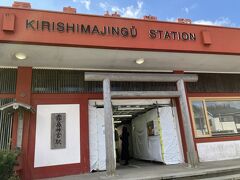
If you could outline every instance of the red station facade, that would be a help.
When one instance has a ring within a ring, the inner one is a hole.
[[[197,144],[202,143],[237,141],[240,139],[237,133],[231,133],[227,135],[213,136],[209,133],[198,135],[191,103],[197,100],[206,102],[210,99],[233,99],[237,101],[240,96],[240,90],[237,85],[232,90],[230,84],[238,84],[239,73],[240,41],[240,30],[235,28],[208,26],[189,24],[184,23],[164,22],[149,18],[141,19],[135,19],[123,18],[109,15],[101,16],[77,14],[73,8],[65,8],[65,12],[55,12],[39,10],[34,10],[28,7],[29,4],[19,3],[12,7],[0,7],[0,49],[2,48],[0,59],[0,64],[3,69],[15,68],[17,72],[16,79],[16,92],[0,92],[0,99],[13,99],[18,102],[28,104],[37,110],[37,105],[60,104],[80,104],[80,153],[81,162],[77,163],[39,167],[34,167],[36,128],[36,113],[25,112],[24,117],[22,143],[20,164],[18,168],[24,179],[33,179],[53,177],[75,174],[86,173],[90,171],[88,108],[89,100],[103,99],[103,92],[92,92],[70,93],[61,92],[51,93],[39,93],[33,90],[33,71],[46,68],[88,71],[115,72],[145,72],[181,74],[195,73],[199,75],[199,85],[191,89],[186,83],[186,92],[191,120],[193,139],[198,153]],[[88,55],[96,59],[93,63],[81,64],[84,60],[69,60],[65,57],[54,57],[62,60],[44,59],[52,52],[51,48],[65,48],[68,57],[73,56],[67,49],[83,49],[83,54],[78,54],[78,58],[87,57],[89,48],[93,54]],[[151,66],[147,64],[147,57],[144,64],[140,69],[131,64],[124,65],[126,58],[122,62],[113,62],[115,57],[110,51],[122,53],[124,59],[126,53],[142,54],[146,53],[152,57]],[[174,98],[176,101],[185,163],[187,160],[183,121],[178,98]],[[13,119],[11,139],[11,149],[17,146],[18,117],[16,112]],[[31,55],[25,60],[21,61],[14,59],[13,55],[16,50],[23,51],[27,47]],[[198,89],[205,81],[207,86],[212,86],[216,88],[221,83],[221,87],[230,86],[227,88],[214,89],[208,90]],[[161,53],[165,54],[166,62],[153,62]],[[101,51],[103,57],[94,56],[95,49]],[[110,59],[109,61],[101,62],[105,58]],[[220,76],[214,79],[215,74]],[[211,84],[217,80],[216,85]],[[207,128],[212,128],[208,123]],[[1,84],[6,83],[2,80]],[[207,83],[210,79],[210,85]],[[36,58],[38,60],[30,60]]]

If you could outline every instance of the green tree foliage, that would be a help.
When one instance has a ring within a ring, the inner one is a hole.
[[[18,175],[17,177],[14,171],[14,166],[17,165],[17,157],[19,156],[19,152],[18,151],[8,150],[3,150],[5,151],[0,151],[0,180],[15,180],[19,179]]]

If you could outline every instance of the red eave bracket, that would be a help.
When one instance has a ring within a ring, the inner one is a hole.
[[[203,44],[206,45],[211,45],[212,43],[212,41],[211,36],[209,31],[205,30],[203,32],[202,30]]]
[[[3,20],[2,27],[3,31],[12,31],[12,33],[15,29],[15,14],[9,14],[7,13],[3,15]]]

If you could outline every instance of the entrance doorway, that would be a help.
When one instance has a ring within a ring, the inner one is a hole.
[[[122,100],[112,100],[113,113],[115,144],[115,157],[118,162],[116,167],[120,169],[125,162],[123,160],[123,152],[122,141],[120,137],[122,136],[123,127],[127,128],[128,138],[128,145],[129,165],[125,167],[147,166],[153,163],[169,165],[183,163],[184,161],[177,113],[175,103],[173,99],[126,99]],[[106,170],[106,160],[105,137],[104,110],[103,101],[101,100],[91,100],[89,103],[89,123],[90,153],[90,171],[97,171]]]

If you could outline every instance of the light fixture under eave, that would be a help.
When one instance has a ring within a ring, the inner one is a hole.
[[[146,108],[142,107],[119,107],[118,109],[119,111],[130,110],[143,110]]]
[[[121,123],[123,121],[114,121],[114,124]]]
[[[19,52],[15,53],[15,55],[16,59],[20,60],[24,60],[27,59],[27,55],[26,54],[21,52]]]
[[[114,115],[111,117],[116,118],[128,117],[132,117],[132,115]]]
[[[144,63],[144,59],[142,58],[140,58],[136,60],[136,63],[139,64],[139,65]]]

